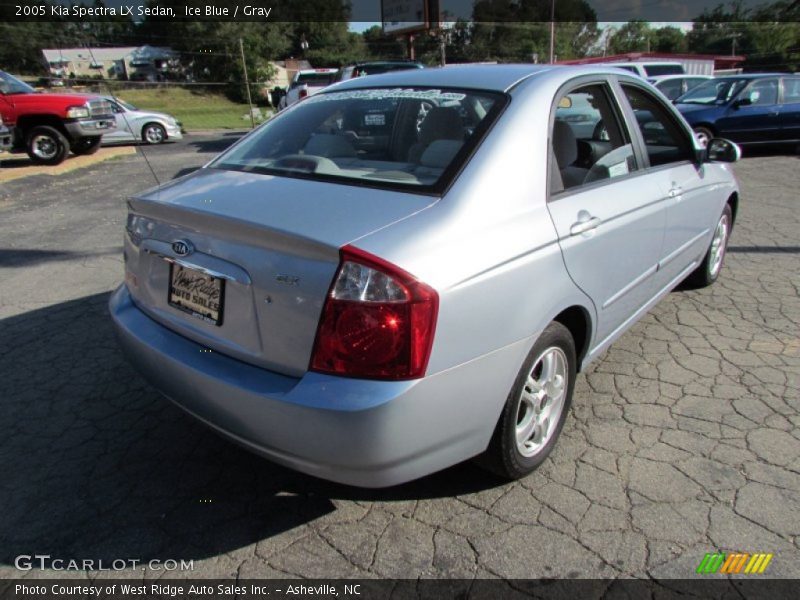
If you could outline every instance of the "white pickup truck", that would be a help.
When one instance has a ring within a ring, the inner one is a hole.
[[[282,110],[305,98],[318,92],[333,82],[338,69],[334,68],[321,68],[319,69],[301,70],[296,73],[285,96],[282,97],[277,108]]]

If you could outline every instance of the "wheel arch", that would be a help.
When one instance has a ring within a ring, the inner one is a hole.
[[[731,206],[732,218],[732,225],[735,224],[737,217],[739,202],[739,196],[738,192],[733,192],[728,199],[726,203]]]
[[[592,330],[592,325],[590,313],[585,307],[575,304],[563,310],[555,316],[552,320],[560,323],[566,327],[570,332],[575,343],[577,363],[576,367],[579,372],[583,361],[588,352]]]
[[[69,139],[69,135],[64,126],[62,119],[52,114],[42,113],[40,114],[28,114],[18,117],[15,126],[18,133],[23,140],[29,130],[34,127],[39,126],[50,126],[55,128],[66,137]]]

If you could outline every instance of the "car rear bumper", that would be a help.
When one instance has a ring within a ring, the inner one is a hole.
[[[116,122],[113,115],[105,117],[98,117],[90,119],[86,119],[67,121],[64,124],[69,135],[74,139],[99,136],[112,131],[116,130]]]
[[[163,327],[136,308],[124,284],[112,294],[109,307],[123,351],[144,377],[172,401],[219,432],[275,462],[318,477],[364,487],[384,487],[412,480],[475,456],[487,447],[510,386],[529,346],[527,339],[449,370],[415,381],[385,382],[344,378],[309,372],[301,378],[288,377],[217,354]]]

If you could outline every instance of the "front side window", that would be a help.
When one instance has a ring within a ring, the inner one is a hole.
[[[636,122],[644,142],[651,166],[657,166],[692,159],[692,146],[689,139],[665,106],[660,103],[653,95],[635,86],[622,85],[625,95],[636,117]]]
[[[667,75],[676,75],[683,74],[684,70],[681,65],[659,64],[647,65],[644,68],[645,72],[648,77],[653,77]]]
[[[400,88],[373,88],[316,94],[271,121],[212,163],[211,168],[225,169],[390,188],[413,188],[423,191],[437,192],[447,186],[474,146],[478,143],[505,103],[507,98],[499,93],[438,89]]]
[[[555,112],[555,117],[551,138],[551,194],[599,181],[624,176],[637,168],[629,136],[620,125],[608,87],[599,83],[575,89],[559,99]]]

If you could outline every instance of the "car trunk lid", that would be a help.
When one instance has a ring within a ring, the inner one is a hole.
[[[157,321],[206,347],[205,351],[215,351],[289,375],[301,376],[307,369],[321,310],[339,262],[339,248],[430,206],[436,198],[400,192],[274,176],[204,168],[193,175],[131,199],[126,242],[126,277],[132,296],[139,307]],[[205,317],[198,318],[199,306],[188,299],[183,309],[169,302],[188,292],[184,282],[171,279],[183,272],[193,276],[200,272],[218,289],[204,289],[212,295],[219,293],[220,306],[217,312],[212,303]]]

